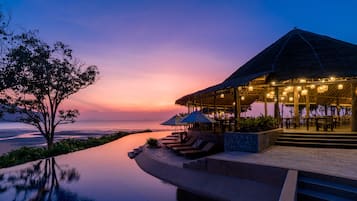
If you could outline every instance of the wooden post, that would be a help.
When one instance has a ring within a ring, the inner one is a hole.
[[[235,131],[239,130],[240,126],[240,117],[241,109],[240,92],[239,90],[236,86],[234,89],[234,95],[235,105],[234,110],[235,126]]]
[[[217,110],[216,101],[216,97],[217,95],[215,90],[214,95],[214,117],[217,118]]]
[[[264,95],[264,116],[267,117],[268,116],[267,101],[267,96],[266,98],[268,89],[266,87]]]
[[[329,115],[328,114],[328,109],[327,111],[328,108],[326,104],[325,103],[324,108],[325,116]]]
[[[202,95],[200,95],[200,111],[203,112],[203,104]]]
[[[308,91],[308,93],[306,95],[306,118],[309,118],[310,116],[310,98],[309,94],[310,96],[310,91]]]
[[[298,87],[294,87],[294,123],[295,127],[299,126],[300,119],[299,114],[299,94],[297,88]]]
[[[277,121],[278,125],[280,124],[280,117],[279,102],[279,91],[278,87],[275,87],[274,89],[275,93],[274,91],[275,95],[274,102],[274,117]]]
[[[353,132],[357,132],[357,83],[355,82],[354,81],[351,85],[352,101],[352,124],[351,129]]]

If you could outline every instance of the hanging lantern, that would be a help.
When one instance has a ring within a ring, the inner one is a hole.
[[[326,93],[324,92],[328,91],[328,85],[322,85],[318,87],[317,90],[318,93]]]
[[[333,76],[331,76],[330,79],[330,81],[335,81],[337,79]]]
[[[284,91],[288,92],[292,92],[293,91],[293,87],[291,86],[289,86],[285,88]]]
[[[315,89],[316,86],[313,84],[311,84],[310,87],[311,89]]]
[[[301,95],[306,96],[308,94],[308,90],[307,89],[303,89],[301,92]]]
[[[234,106],[237,104],[234,102],[231,104]]]
[[[272,86],[275,86],[276,84],[275,80],[274,82],[273,80],[271,83]]]
[[[301,91],[302,89],[302,87],[300,86],[298,86],[296,87],[297,91]]]
[[[342,90],[343,88],[343,84],[338,84],[337,88],[339,89],[337,90]]]
[[[287,94],[286,90],[285,92],[284,90],[282,93],[283,96],[286,96]]]
[[[248,91],[251,91],[249,92],[253,91],[253,86],[249,86],[248,89]]]
[[[224,93],[221,93],[220,95],[220,99],[221,97],[222,99],[225,97]]]
[[[243,96],[241,96],[241,100],[245,100],[245,97]]]
[[[289,97],[289,101],[291,102],[295,99],[293,97]]]
[[[285,99],[285,97],[280,97],[281,101],[284,101]]]

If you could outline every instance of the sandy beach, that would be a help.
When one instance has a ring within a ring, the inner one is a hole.
[[[30,147],[41,146],[45,146],[46,144],[45,138],[41,136],[39,132],[32,131],[28,130],[0,130],[0,155],[1,155],[15,149],[26,146]],[[89,137],[99,137],[99,136],[113,133],[113,131],[103,131],[98,130],[94,131],[61,131],[56,133],[55,137],[55,141],[67,138],[80,138],[85,139]]]

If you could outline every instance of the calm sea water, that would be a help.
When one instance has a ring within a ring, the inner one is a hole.
[[[144,133],[127,136],[116,141],[101,146],[56,157],[29,163],[11,168],[4,169],[0,169],[0,201],[15,200],[25,200],[23,201],[38,200],[67,201],[115,201],[119,200],[128,201],[159,201],[192,200],[186,197],[187,193],[146,173],[139,168],[134,160],[128,159],[127,152],[145,143],[146,139],[150,137],[160,138],[169,134],[169,131],[160,131],[162,132]],[[196,197],[193,200],[202,200]]]
[[[58,131],[76,131],[80,130],[89,131],[106,131],[127,130],[137,130],[148,129],[159,130],[170,129],[170,127],[160,125],[161,121],[131,121],[115,120],[110,121],[78,121],[72,124],[59,125]],[[32,126],[25,124],[21,123],[9,122],[0,122],[0,131],[3,130],[36,130]]]
[[[56,131],[55,140],[56,141],[66,138],[80,138],[97,137],[103,135],[110,134],[116,131],[126,131],[139,130],[150,129],[155,131],[166,130],[170,130],[173,128],[169,127],[160,125],[161,121],[79,121],[72,124],[68,124],[59,126]],[[46,144],[45,140],[38,131],[29,125],[21,123],[1,122],[0,125],[0,155],[23,146],[45,146]]]

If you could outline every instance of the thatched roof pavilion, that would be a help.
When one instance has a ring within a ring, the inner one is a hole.
[[[239,68],[225,80],[221,83],[185,96],[177,100],[175,104],[186,105],[196,105],[206,107],[234,107],[238,118],[241,110],[256,101],[273,102],[278,106],[279,101],[289,104],[289,102],[295,105],[295,115],[298,119],[298,104],[305,103],[308,110],[310,104],[329,105],[349,105],[353,108],[352,123],[352,130],[357,131],[357,104],[356,100],[357,62],[357,45],[338,40],[327,36],[317,34],[299,29],[293,29],[285,35],[251,59]],[[275,117],[279,116],[278,108],[276,108]]]

